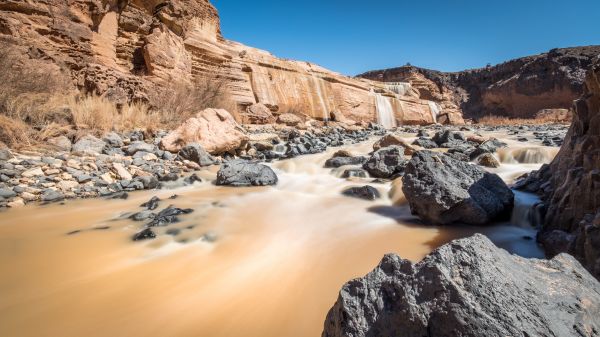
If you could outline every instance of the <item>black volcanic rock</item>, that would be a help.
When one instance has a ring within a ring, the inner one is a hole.
[[[495,174],[490,173],[475,165],[454,159],[447,155],[430,151],[424,150],[416,153],[406,166],[402,189],[409,203],[412,213],[429,223],[436,224],[450,224],[454,222],[476,225],[484,225],[499,217],[508,216],[513,207],[514,195],[500,177]]]
[[[344,285],[335,304],[328,313],[324,326],[322,337],[435,337],[458,336],[466,337],[499,336],[598,336],[600,332],[600,284],[570,255],[562,254],[551,260],[527,259],[513,255],[497,247],[483,235],[478,234],[472,237],[454,241],[439,248],[415,265],[393,254],[386,255],[378,266],[364,277],[353,280]]]

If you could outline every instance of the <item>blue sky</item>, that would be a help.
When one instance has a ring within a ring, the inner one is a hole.
[[[309,61],[348,75],[355,75],[364,71],[399,66],[409,62],[414,65],[446,71],[455,71],[499,63],[509,59],[539,53],[557,47],[600,44],[600,0],[409,0],[299,0],[294,1],[240,0],[211,0],[220,12],[223,33],[226,38],[269,51],[279,57]]]

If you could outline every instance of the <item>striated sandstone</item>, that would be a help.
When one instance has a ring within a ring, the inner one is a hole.
[[[74,0],[69,2],[46,0],[35,1],[11,0],[0,3],[0,42],[5,45],[18,45],[24,47],[23,56],[44,61],[49,65],[62,65],[70,72],[75,86],[82,91],[100,94],[120,103],[133,100],[147,100],[149,92],[156,87],[161,88],[176,81],[189,82],[217,77],[225,81],[227,90],[242,113],[246,107],[259,103],[276,113],[297,111],[317,120],[330,120],[334,111],[336,120],[348,119],[354,121],[375,122],[383,108],[376,103],[379,96],[391,108],[391,113],[397,124],[430,124],[436,121],[429,100],[421,98],[415,89],[400,93],[392,91],[387,85],[363,79],[350,78],[333,72],[312,63],[280,59],[266,52],[224,39],[220,32],[220,21],[217,11],[208,0],[171,0],[166,2],[155,0]],[[444,118],[448,122],[461,123],[461,118]]]

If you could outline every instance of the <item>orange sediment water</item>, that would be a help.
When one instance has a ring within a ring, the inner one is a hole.
[[[210,183],[215,171],[202,172],[207,182],[188,187],[167,190],[132,193],[128,200],[86,200],[68,201],[64,205],[30,206],[0,213],[0,336],[14,337],[71,336],[257,336],[319,336],[327,311],[335,301],[340,287],[350,279],[361,276],[373,269],[385,253],[394,253],[416,262],[433,249],[453,239],[484,231],[501,246],[533,256],[540,254],[532,241],[520,240],[523,235],[532,235],[532,230],[504,224],[483,228],[461,226],[445,227],[426,226],[413,217],[406,205],[391,205],[403,199],[397,195],[387,196],[392,184],[371,184],[385,195],[381,200],[370,202],[344,197],[339,194],[346,187],[364,185],[368,180],[346,181],[321,165],[336,149],[326,153],[293,159],[272,164],[280,178],[279,186],[247,189],[216,187]],[[181,216],[181,222],[158,230],[158,239],[151,241],[132,243],[131,236],[144,224],[126,219],[126,215],[143,209],[138,206],[154,195],[161,197],[161,209],[169,205],[194,208],[193,214]],[[368,152],[371,144],[365,143],[348,148],[359,154]],[[517,174],[518,166],[512,164],[505,172],[507,181]],[[163,233],[171,227],[182,231],[174,236]],[[180,195],[176,200],[167,199],[174,194]],[[523,172],[533,168],[524,165]]]

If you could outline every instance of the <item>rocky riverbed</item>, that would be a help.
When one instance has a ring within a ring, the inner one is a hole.
[[[0,308],[0,329],[8,335],[37,336],[44,334],[68,336],[118,334],[133,336],[181,336],[203,334],[218,336],[303,336],[320,334],[327,311],[335,301],[340,287],[350,279],[366,274],[387,253],[393,252],[416,263],[434,249],[454,239],[482,232],[500,247],[521,256],[542,258],[545,254],[535,242],[535,196],[514,192],[513,203],[498,211],[492,222],[483,227],[460,224],[460,218],[445,226],[436,226],[409,204],[414,201],[410,193],[403,192],[403,179],[413,172],[411,160],[426,150],[443,159],[435,165],[449,162],[459,180],[463,164],[496,177],[510,187],[516,178],[551,161],[559,147],[542,145],[545,139],[559,142],[566,129],[565,125],[497,127],[402,127],[386,131],[374,125],[364,130],[345,130],[329,128],[274,132],[268,127],[246,129],[249,140],[245,148],[234,153],[210,154],[197,144],[187,144],[171,158],[159,148],[160,137],[136,139],[133,133],[120,135],[123,145],[101,147],[103,153],[80,155],[75,152],[49,153],[39,156],[10,153],[5,163],[17,173],[4,184],[17,195],[7,195],[6,205],[23,196],[15,186],[38,188],[40,197],[52,190],[66,197],[60,202],[36,202],[0,212],[0,237],[5,243],[0,254],[0,270],[5,276],[0,294],[9,306]],[[80,162],[79,170],[93,178],[68,192],[60,190],[53,179],[73,170],[68,160]],[[158,184],[141,191],[129,186],[128,181],[145,178]],[[164,170],[153,171],[158,165],[176,173],[177,179],[160,181]],[[120,179],[113,163],[121,164],[133,179]],[[43,174],[23,180],[22,173],[37,168]],[[481,156],[488,156],[496,165],[478,165]],[[99,315],[114,324],[105,324],[101,332],[97,328]],[[114,182],[96,184],[107,173]],[[93,193],[80,195],[81,185],[93,189]],[[151,152],[158,160],[139,159]],[[39,323],[24,325],[23,316]],[[171,324],[147,318],[160,316]],[[426,141],[433,145],[428,149],[418,143]],[[72,320],[57,319],[58,312]],[[136,167],[149,174],[136,175]],[[271,152],[279,153],[278,158],[269,158]],[[459,196],[462,190],[448,189]],[[53,158],[54,167],[44,157]],[[236,324],[228,324],[234,316]]]

